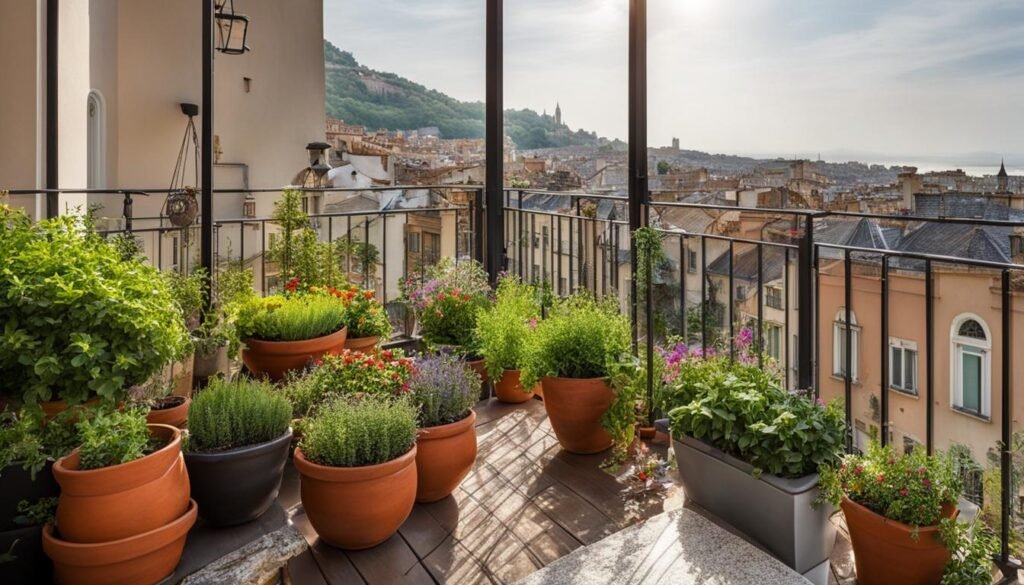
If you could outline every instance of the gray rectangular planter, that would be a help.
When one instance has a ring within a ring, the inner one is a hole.
[[[698,440],[684,436],[674,440],[674,449],[686,498],[704,508],[768,550],[783,562],[815,583],[823,585],[827,583],[829,560],[836,539],[836,528],[829,518],[834,509],[827,504],[815,509],[811,505],[818,493],[818,474],[795,479],[786,479],[766,474],[754,478],[752,466]],[[663,429],[667,427],[667,421],[658,421]]]

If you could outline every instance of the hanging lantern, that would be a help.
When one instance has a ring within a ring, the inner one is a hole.
[[[248,219],[255,218],[256,214],[256,203],[254,195],[251,193],[247,193],[244,200],[243,205],[243,216]]]
[[[246,44],[249,21],[248,17],[234,12],[234,0],[217,0],[215,16],[217,25],[219,45],[217,49],[225,54],[240,55],[250,50]]]

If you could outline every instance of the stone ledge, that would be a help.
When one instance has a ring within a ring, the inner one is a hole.
[[[293,526],[289,525],[276,531],[268,534],[220,558],[182,580],[180,585],[221,585],[229,583],[235,585],[260,585],[277,582],[277,576],[288,560],[304,552],[308,547],[306,540]]]

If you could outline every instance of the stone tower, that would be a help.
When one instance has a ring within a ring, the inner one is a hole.
[[[556,102],[555,117],[555,121],[557,126],[562,126],[562,114],[560,104]]]
[[[997,192],[1001,193],[1005,193],[1009,191],[1008,186],[1008,174],[1005,168],[1004,161],[1001,161],[1001,166],[999,171],[997,175]]]

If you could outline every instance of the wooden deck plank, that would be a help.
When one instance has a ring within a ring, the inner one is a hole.
[[[345,554],[368,585],[390,585],[404,578],[419,562],[418,558],[410,547],[400,535],[396,534],[381,544],[369,549],[358,551],[347,551]]]
[[[595,506],[561,484],[556,483],[533,497],[533,502],[551,518],[577,539],[585,544],[591,544],[617,531],[615,523]]]
[[[346,584],[361,585],[365,582],[344,551],[333,548],[319,540],[311,546],[310,550],[324,577],[331,584]]]
[[[463,546],[454,537],[449,536],[433,553],[423,560],[424,566],[438,583],[456,585],[492,585],[494,582],[484,569],[481,563]]]
[[[291,585],[330,585],[321,572],[317,563],[312,553],[308,549],[300,555],[291,559],[286,566],[286,577]],[[350,581],[354,585],[361,585],[363,581]]]

